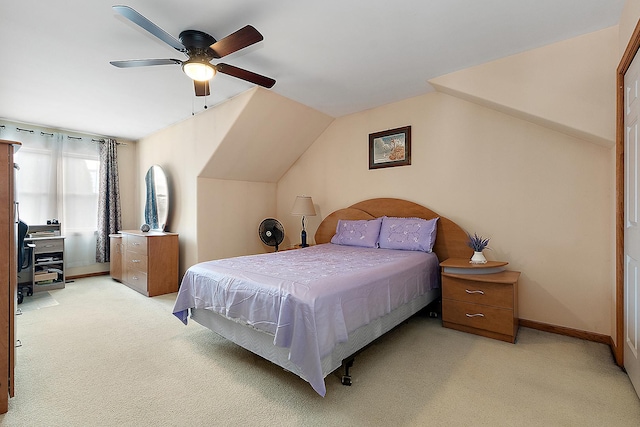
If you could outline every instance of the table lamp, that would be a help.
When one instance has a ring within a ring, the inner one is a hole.
[[[291,215],[301,215],[302,217],[301,247],[305,247],[309,246],[306,239],[305,220],[305,216],[315,216],[316,214],[313,202],[311,196],[297,196],[291,211]]]

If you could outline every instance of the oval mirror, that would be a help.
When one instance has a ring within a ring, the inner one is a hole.
[[[145,217],[145,221],[150,227],[150,229],[164,231],[167,221],[169,206],[169,193],[167,179],[163,169],[158,165],[154,165],[149,168],[145,178],[146,190]]]

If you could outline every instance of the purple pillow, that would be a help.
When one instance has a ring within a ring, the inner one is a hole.
[[[336,229],[336,234],[331,238],[331,243],[342,245],[356,246],[372,248],[377,248],[380,229],[382,222],[382,218],[378,218],[371,220],[339,220]]]
[[[404,218],[388,217],[384,216],[382,220],[379,239],[379,247],[381,248],[431,252],[436,239],[437,223],[438,218],[427,220],[419,218]]]

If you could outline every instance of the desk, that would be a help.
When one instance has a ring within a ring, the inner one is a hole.
[[[30,260],[28,267],[24,263],[22,271],[18,273],[18,287],[24,292],[23,288],[29,288],[28,296],[34,292],[65,288],[65,237],[61,235],[61,227],[60,223],[42,225],[29,225],[27,234],[24,240],[24,246],[30,251],[24,255]]]
[[[65,287],[64,236],[47,237],[25,238],[25,244],[32,248],[31,269],[31,274],[32,278],[31,283],[33,292],[44,291],[55,289],[61,289]]]

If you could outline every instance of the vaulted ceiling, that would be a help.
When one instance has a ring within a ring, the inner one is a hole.
[[[214,0],[131,0],[127,4],[176,38],[185,29],[200,29],[219,39],[250,23],[264,35],[264,41],[225,57],[222,61],[278,80],[272,91],[334,118],[432,91],[428,79],[617,24],[625,0],[549,0],[527,1],[499,0],[395,0],[301,2],[296,0]],[[109,65],[110,60],[154,58],[186,59],[183,55],[112,11],[113,2],[105,0],[55,2],[30,0],[4,1],[0,7],[0,44],[3,60],[0,70],[0,118],[127,139],[139,139],[250,89],[253,85],[220,73],[212,80],[210,97],[194,97],[192,82],[177,65],[122,69]]]

